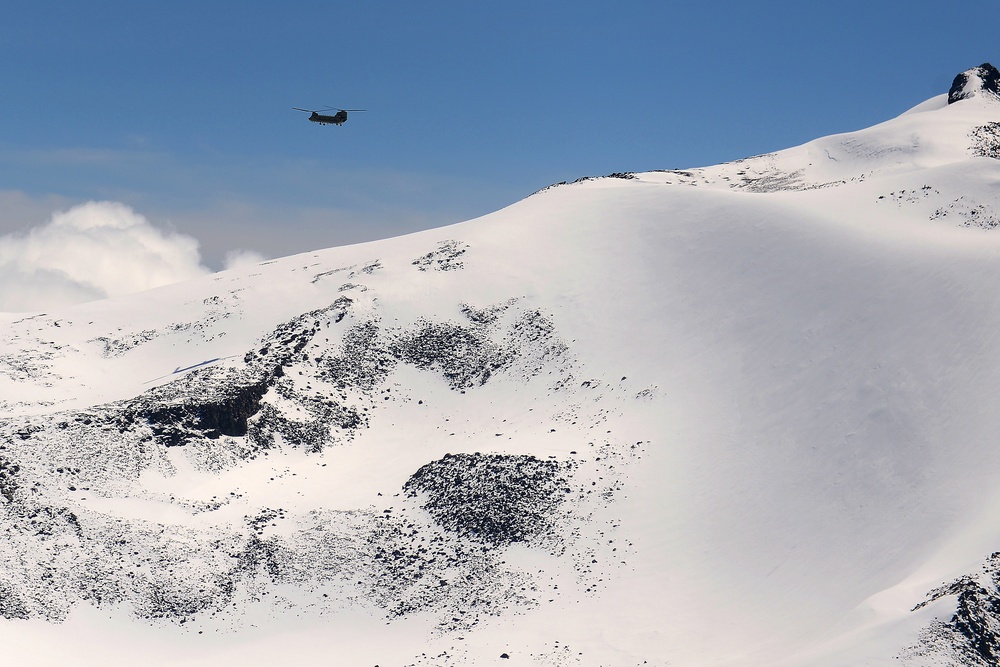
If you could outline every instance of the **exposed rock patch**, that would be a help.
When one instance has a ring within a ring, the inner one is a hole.
[[[420,494],[424,500],[422,505],[440,526],[463,537],[473,537],[493,545],[500,545],[529,540],[551,531],[554,523],[556,510],[571,490],[564,474],[567,470],[566,464],[541,460],[531,456],[490,455],[476,454],[447,454],[444,458],[422,466],[403,486],[412,498]]]
[[[929,592],[926,600],[915,607],[914,611],[944,598],[955,597],[955,612],[948,621],[936,621],[921,633],[919,643],[906,649],[901,656],[906,664],[927,664],[927,660],[946,659],[952,661],[944,664],[957,664],[978,667],[990,667],[1000,664],[1000,553],[994,553],[989,557],[978,575],[965,576]]]
[[[981,94],[985,94],[994,97],[1000,97],[1000,72],[988,62],[958,74],[955,78],[948,94],[948,100],[949,104]]]
[[[472,628],[483,618],[537,605],[560,595],[555,582],[506,564],[504,552],[515,544],[561,557],[591,592],[595,584],[594,545],[571,547],[580,537],[574,529],[610,498],[613,465],[603,447],[587,472],[598,477],[584,488],[577,463],[506,454],[453,454],[419,467],[400,490],[399,507],[299,513],[265,507],[249,510],[244,521],[206,528],[121,517],[93,510],[92,499],[136,501],[195,516],[245,502],[237,490],[211,500],[191,501],[146,491],[143,475],[173,476],[184,459],[200,474],[222,473],[294,448],[311,456],[347,442],[365,429],[378,406],[406,391],[391,379],[403,364],[438,377],[443,386],[462,394],[492,382],[529,383],[543,375],[548,393],[576,391],[571,354],[550,316],[515,299],[483,306],[457,304],[454,319],[426,319],[386,328],[370,304],[359,306],[354,293],[276,326],[243,355],[178,369],[172,380],[129,399],[73,411],[0,420],[0,561],[21,564],[0,575],[0,617],[61,620],[79,603],[130,608],[137,618],[191,626],[216,617],[236,624],[245,605],[265,603],[326,611],[361,600],[382,606],[388,618],[429,611],[437,615],[442,632]],[[114,353],[146,339],[144,334],[110,346]],[[457,256],[432,258],[434,266],[450,266]],[[280,598],[282,588],[294,587],[296,602]],[[582,415],[565,416],[570,429]]]
[[[412,265],[416,266],[421,271],[450,271],[464,268],[464,264],[460,259],[468,250],[469,246],[458,241],[452,240],[447,240],[439,243],[438,248],[412,261]]]
[[[1000,123],[996,122],[991,122],[975,128],[971,134],[972,143],[971,148],[973,154],[979,157],[987,157],[995,159],[1000,159]]]
[[[178,395],[177,386],[169,385],[167,390],[154,390],[128,405],[122,413],[122,428],[131,428],[137,421],[145,421],[156,438],[168,447],[185,445],[190,438],[218,438],[222,435],[244,437],[248,430],[248,419],[259,411],[262,398],[280,372],[280,367],[276,367],[272,373],[259,379],[247,378],[244,374],[231,372],[222,378],[211,378],[199,385],[214,390],[206,396],[195,391]],[[194,380],[202,380],[204,375],[218,375],[212,370],[187,376],[182,382],[189,384]]]

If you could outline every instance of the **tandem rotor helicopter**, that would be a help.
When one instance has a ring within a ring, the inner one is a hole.
[[[334,107],[328,107],[318,110],[313,110],[294,107],[294,110],[310,113],[308,120],[323,125],[330,124],[334,124],[339,126],[346,122],[348,117],[348,112],[363,112],[367,110],[355,109],[342,109]],[[329,115],[334,110],[336,113]]]

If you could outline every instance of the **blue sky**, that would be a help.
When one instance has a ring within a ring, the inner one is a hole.
[[[613,172],[701,166],[792,146],[816,137],[873,125],[947,89],[955,73],[986,61],[997,61],[993,1],[742,2],[604,1],[408,2],[381,0],[190,2],[12,0],[5,4],[0,36],[4,104],[0,108],[0,235],[46,224],[52,213],[93,199],[124,203],[155,226],[196,237],[206,265],[219,267],[227,250],[247,248],[267,257],[380,238],[464,220],[504,207],[553,182]],[[292,106],[367,108],[342,127],[313,125]]]

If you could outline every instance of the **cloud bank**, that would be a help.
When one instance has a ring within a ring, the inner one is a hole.
[[[0,237],[0,311],[15,312],[41,310],[148,289],[205,275],[212,271],[201,263],[198,241],[194,238],[155,227],[147,219],[124,204],[104,201],[86,203],[54,214],[49,222],[24,233]],[[249,256],[244,252],[239,259],[246,260]]]

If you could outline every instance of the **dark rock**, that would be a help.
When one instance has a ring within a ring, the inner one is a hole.
[[[972,97],[981,92],[987,93],[993,96],[1000,97],[1000,72],[988,62],[958,74],[955,78],[949,91],[948,104]]]
[[[975,576],[964,576],[929,593],[926,600],[915,607],[914,611],[944,597],[956,596],[956,609],[949,623],[937,622],[921,635],[921,646],[910,648],[913,652],[930,653],[947,650],[964,658],[963,664],[976,665],[1000,665],[1000,553],[994,553],[987,560],[982,572]]]
[[[438,248],[412,261],[412,265],[417,266],[418,270],[423,271],[433,270],[438,271],[450,271],[464,268],[464,264],[459,258],[470,248],[466,244],[453,240],[447,240],[439,243]]]
[[[19,487],[17,477],[20,470],[19,465],[0,458],[0,495],[9,502],[14,502],[16,492]]]
[[[423,322],[417,331],[401,337],[395,346],[394,351],[398,358],[423,370],[438,369],[453,389],[463,389],[485,384],[493,374],[506,366],[510,360],[510,354],[495,343],[481,329],[465,327],[452,323],[440,323]]]
[[[247,420],[259,411],[261,400],[273,381],[273,376],[244,384],[217,386],[218,391],[213,395],[203,397],[189,396],[176,403],[167,403],[138,401],[123,414],[124,423],[130,424],[142,419],[147,422],[155,437],[166,446],[184,445],[190,437],[218,438],[222,435],[241,437],[247,435]]]
[[[0,582],[0,618],[25,620],[31,617],[23,601],[7,584]]]
[[[326,381],[342,387],[355,387],[364,391],[373,391],[395,368],[396,360],[387,348],[387,344],[376,322],[368,321],[351,327],[344,335],[342,349],[339,354],[325,357],[320,364],[320,377]]]
[[[529,455],[474,454],[448,454],[443,458],[422,466],[403,486],[411,498],[422,492],[427,500],[423,506],[441,527],[465,537],[473,537],[493,545],[501,545],[524,541],[552,530],[557,508],[564,498],[567,481],[563,475],[565,465],[555,461],[544,461]]]
[[[1000,159],[1000,123],[996,122],[990,122],[982,126],[975,128],[971,134],[973,155],[980,157],[987,157],[995,159]]]

